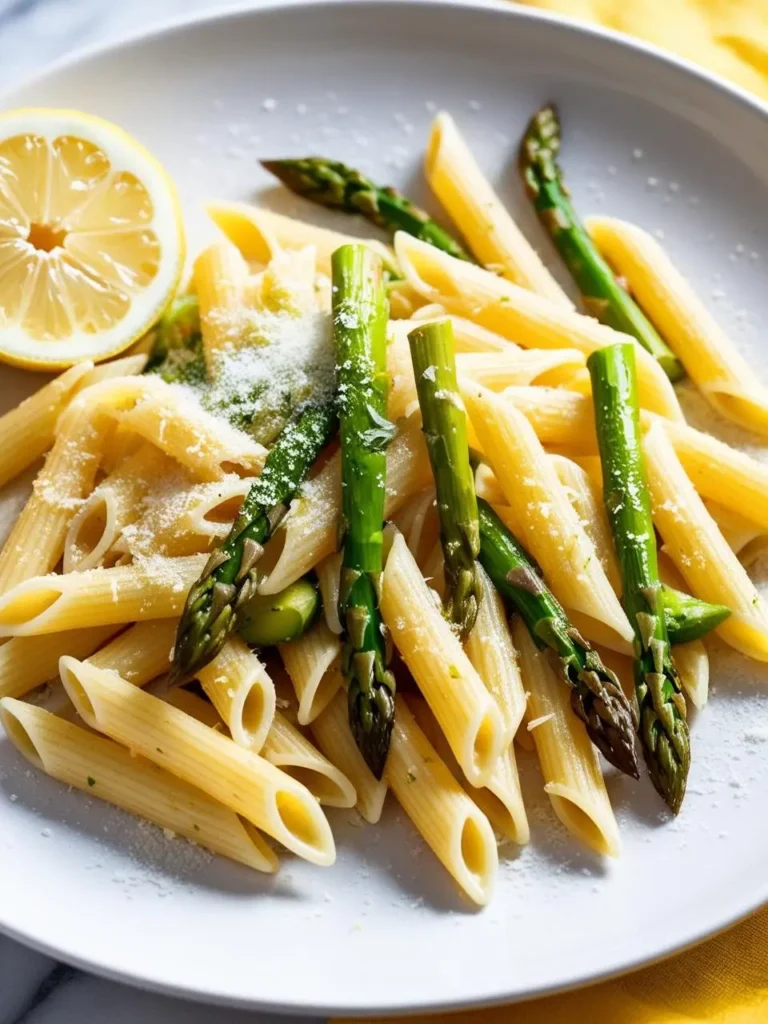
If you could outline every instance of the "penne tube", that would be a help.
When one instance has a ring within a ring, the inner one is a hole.
[[[172,471],[175,463],[153,446],[144,444],[134,453],[130,455],[94,490],[80,507],[71,522],[64,541],[63,568],[64,573],[95,568],[103,563],[124,529],[141,516],[142,503],[153,481]]]
[[[357,797],[354,787],[348,778],[333,764],[280,712],[276,711],[266,740],[260,752],[265,759],[302,783],[315,797],[321,805],[348,808],[355,807]],[[215,707],[193,693],[180,688],[175,688],[163,698],[169,703],[212,728],[220,727],[223,723]]]
[[[401,324],[391,324],[390,328],[395,330],[396,337],[406,336],[414,327],[421,326],[424,322],[448,319],[451,323],[454,336],[454,348],[456,353],[473,352],[508,352],[510,348],[518,350],[519,346],[509,339],[493,332],[468,319],[451,314],[446,308],[437,303],[430,303],[415,311],[411,320]],[[397,328],[401,333],[397,335]]]
[[[748,568],[763,555],[768,547],[768,532],[763,528],[750,521],[731,509],[726,508],[716,501],[706,500],[705,504],[729,545],[737,555],[741,564]]]
[[[215,544],[226,537],[252,483],[252,478],[242,478],[232,473],[217,481],[193,484],[187,475],[171,474],[157,489],[146,496],[144,512],[137,521],[126,526],[119,540],[114,546],[114,554],[127,553],[135,558],[159,555],[178,557],[210,551]]]
[[[500,391],[508,387],[537,384],[544,386],[567,382],[584,364],[584,355],[576,350],[517,349],[510,346],[506,352],[458,352],[455,357],[457,373],[494,391]],[[391,383],[389,402],[389,415],[395,419],[408,414],[418,404],[418,400],[408,339],[390,342],[387,352],[387,365]]]
[[[88,371],[77,389],[79,391],[91,386],[113,378],[137,375],[141,374],[147,364],[147,354],[131,350],[130,354],[97,365]]]
[[[465,644],[465,651],[478,674],[497,703],[506,727],[505,749],[511,745],[524,714],[526,700],[517,660],[517,653],[513,645],[503,604],[485,571],[478,565],[477,569],[481,584],[481,599],[475,624]]]
[[[636,225],[615,218],[593,217],[586,221],[587,230],[603,256],[627,282],[637,301],[684,365],[687,372],[704,396],[722,416],[748,429],[768,436],[768,391],[756,376],[754,370],[718,323],[654,237]]]
[[[35,766],[59,781],[146,819],[167,831],[181,835],[199,845],[259,871],[274,872],[278,866],[277,857],[260,834],[245,820],[189,783],[177,778],[119,744],[34,706],[12,699],[4,699],[0,704],[0,718],[8,736],[23,756]]]
[[[182,612],[188,590],[201,573],[206,560],[204,555],[177,559],[155,558],[142,563],[61,575],[39,576],[21,583],[0,597],[0,636],[24,636],[58,632],[89,626],[117,625],[140,620],[176,617]]]
[[[238,249],[229,240],[211,244],[199,254],[195,261],[193,271],[194,288],[199,300],[204,357],[209,374],[214,375],[217,359],[221,352],[237,344],[242,326],[242,315],[248,270],[248,266]]]
[[[172,618],[138,622],[120,634],[87,659],[88,664],[98,668],[113,671],[130,684],[142,687],[157,677],[165,674],[170,670],[178,620]],[[61,652],[80,658],[72,651]]]
[[[63,658],[60,667],[62,681],[81,718],[91,727],[107,735],[181,779],[199,787],[211,797],[229,807],[299,856],[321,866],[329,866],[335,859],[335,849],[330,827],[316,800],[305,787],[257,755],[158,698],[128,684],[114,673],[98,669],[71,658]]]
[[[499,708],[438,608],[425,581],[401,534],[395,533],[385,567],[381,601],[382,618],[392,634],[393,641],[439,723],[456,758],[468,780],[474,785],[483,785],[491,776],[505,743],[507,730]]]
[[[88,657],[104,643],[115,630],[112,626],[82,628],[42,637],[17,637],[0,646],[0,697],[21,698],[38,686],[57,678],[59,660],[63,655],[68,654],[80,659]]]
[[[404,700],[398,696],[390,749],[385,770],[386,781],[400,804],[426,842],[466,895],[478,905],[485,905],[491,897],[498,868],[498,857],[495,837],[487,818],[467,795],[417,725]]]
[[[461,135],[452,117],[441,111],[433,122],[425,156],[425,172],[428,183],[468,243],[479,263],[499,268],[504,277],[523,288],[528,289],[567,309],[573,309],[573,304],[547,268],[506,209],[486,178]]]
[[[547,793],[555,813],[567,830],[596,853],[618,857],[620,850],[619,832],[600,769],[597,754],[582,724],[571,710],[569,691],[555,673],[544,653],[538,650],[521,619],[514,617],[512,633],[518,651],[524,684],[528,693],[528,726],[535,744]]]
[[[291,504],[291,509],[275,535],[275,541],[282,545],[280,554],[272,571],[260,585],[260,592],[267,594],[277,593],[302,576],[323,559],[335,551],[341,505],[341,456],[337,452],[316,476],[305,484],[300,495]],[[421,431],[420,415],[416,415],[401,423],[399,432],[387,449],[387,489],[385,516],[391,519],[410,496],[423,489],[431,480],[431,469]]]
[[[561,455],[550,455],[550,460],[554,465],[559,479],[584,530],[594,547],[604,572],[616,594],[621,595],[622,586],[615,548],[602,497],[602,491],[598,492],[589,474],[575,462]]]
[[[475,488],[477,497],[485,500],[493,505],[504,505],[506,500],[493,471],[486,463],[480,463],[475,472]]]
[[[343,808],[353,808],[357,802],[357,795],[353,784],[347,776],[327,758],[296,728],[280,712],[276,713],[262,752],[265,759],[305,785],[321,805]]]
[[[320,620],[301,637],[279,646],[281,657],[299,703],[298,714],[298,723],[303,726],[311,724],[333,698],[342,683],[342,675],[340,670],[341,642],[338,635],[330,631],[324,620]]]
[[[0,452],[0,488],[38,460],[54,443],[56,421],[72,397],[82,385],[93,367],[93,363],[87,361],[71,367],[16,406],[0,417],[0,436],[3,442]]]
[[[642,406],[667,418],[682,421],[683,417],[672,385],[655,359],[631,338],[574,311],[562,308],[546,299],[465,261],[457,259],[401,231],[395,235],[395,248],[398,260],[408,281],[429,301],[439,303],[455,314],[466,317],[526,348],[577,349],[587,356],[593,351],[610,344],[629,342],[635,345],[640,401]]]
[[[439,519],[437,513],[435,490],[431,486],[409,501],[392,520],[397,528],[404,536],[409,549],[420,568],[424,569],[428,558],[439,545]]]
[[[394,255],[391,249],[381,242],[373,239],[361,239],[276,213],[270,210],[248,204],[218,200],[206,203],[206,209],[211,219],[237,248],[248,263],[267,264],[284,250],[299,249],[315,246],[318,272],[331,276],[331,256],[336,249],[345,244],[362,242],[379,254],[386,266],[394,267]]]
[[[79,504],[92,489],[104,444],[111,427],[110,419],[91,404],[88,397],[94,389],[88,389],[73,400],[57,422],[55,443],[48,455],[44,466],[34,483],[32,492],[0,552],[0,596],[23,581],[54,570],[63,553],[66,533]]]
[[[319,748],[330,761],[339,768],[350,781],[356,792],[356,807],[361,816],[372,825],[380,820],[387,791],[387,782],[375,778],[362,756],[351,732],[348,717],[347,698],[343,688],[339,688],[333,698],[318,716],[313,719],[311,727],[313,736]]]
[[[276,702],[275,687],[266,669],[256,653],[252,652],[240,637],[234,634],[229,637],[221,650],[214,659],[197,673],[198,680],[237,744],[257,753],[261,750],[265,742],[275,714]]]
[[[693,485],[702,497],[713,500],[751,522],[768,530],[768,465],[687,424],[663,420],[664,429]],[[512,387],[502,392],[502,398],[524,414],[542,443],[576,456],[596,454],[597,447],[591,398],[564,389]],[[646,412],[641,414],[643,429],[648,430],[659,418]]]
[[[421,699],[408,697],[408,706],[417,723],[448,768],[467,794],[486,816],[496,831],[506,838],[520,845],[525,845],[530,839],[530,830],[523,801],[513,743],[504,751],[498,761],[493,774],[486,787],[474,788],[467,783],[440,728],[425,702]]]
[[[339,593],[342,552],[328,556],[316,566],[315,570],[322,602],[323,613],[327,627],[334,635],[341,635],[343,628],[339,616]]]
[[[517,524],[516,535],[541,567],[551,589],[566,609],[574,625],[589,638],[623,652],[631,649],[633,631],[601,565],[593,544],[584,530],[553,465],[526,419],[514,406],[480,386],[463,382],[461,389],[477,434]]]
[[[716,629],[724,641],[743,653],[758,660],[768,661],[768,609],[737,557],[729,546],[685,472],[662,423],[654,423],[644,436],[643,447],[655,525],[664,540],[664,551],[672,560],[694,596],[728,606],[733,614]]]

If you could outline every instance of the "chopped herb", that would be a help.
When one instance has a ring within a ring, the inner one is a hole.
[[[95,786],[96,782],[96,781],[93,777],[89,776],[87,778],[87,783],[89,787],[91,787]]]
[[[415,773],[411,770],[409,770],[406,777],[408,784],[415,782],[417,777]]]

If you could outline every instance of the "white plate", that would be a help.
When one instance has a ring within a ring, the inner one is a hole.
[[[768,748],[767,669],[729,654],[715,661],[712,704],[693,723],[694,762],[683,815],[670,822],[648,782],[609,781],[624,840],[622,860],[608,865],[579,850],[552,818],[535,767],[524,774],[534,833],[530,847],[504,857],[495,902],[481,914],[464,907],[445,873],[393,805],[380,828],[358,828],[349,813],[331,813],[340,851],[337,866],[324,872],[289,859],[276,879],[265,879],[197,851],[28,771],[7,742],[0,742],[0,927],[16,937],[99,972],[150,987],[227,1003],[292,1010],[383,1013],[513,999],[543,993],[631,968],[699,939],[758,906],[768,895]],[[452,110],[478,156],[533,238],[544,243],[522,196],[514,166],[515,146],[526,119],[543,100],[557,99],[565,119],[564,163],[580,211],[615,211],[663,234],[670,250],[739,341],[765,363],[766,265],[768,261],[768,127],[763,109],[749,99],[668,58],[604,34],[499,4],[319,2],[212,17],[78,58],[6,97],[6,105],[43,104],[80,107],[113,119],[138,135],[175,173],[191,216],[204,223],[196,205],[207,196],[249,197],[268,184],[254,158],[317,151],[337,156],[421,195],[420,159],[433,110]],[[3,370],[7,397],[29,387],[28,377]]]

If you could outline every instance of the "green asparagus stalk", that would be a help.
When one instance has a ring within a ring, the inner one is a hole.
[[[676,814],[683,800],[690,763],[690,741],[684,697],[671,654],[658,569],[656,542],[641,444],[634,349],[630,343],[609,346],[593,353],[588,359],[604,485],[604,498],[617,552],[623,583],[623,604],[635,632],[635,683],[639,712],[639,733],[646,763],[655,787]]]
[[[338,379],[342,477],[343,554],[339,602],[340,619],[344,627],[343,672],[348,684],[348,709],[351,730],[364,759],[376,777],[381,779],[387,758],[395,710],[395,679],[388,666],[388,653],[379,606],[383,559],[383,526],[385,495],[386,448],[394,429],[387,419],[386,331],[387,311],[380,258],[364,245],[344,245],[332,256],[332,293]]]
[[[237,625],[243,609],[255,592],[258,585],[257,565],[266,543],[287,511],[289,503],[299,488],[323,446],[328,442],[336,427],[336,412],[333,402],[322,406],[306,408],[295,421],[285,428],[267,457],[262,473],[252,485],[227,538],[211,555],[200,578],[190,589],[177,633],[172,674],[175,681],[180,682],[191,677],[214,658]]]
[[[320,600],[316,586],[305,577],[291,584],[279,593],[271,595],[256,593],[244,604],[238,617],[238,633],[250,645],[257,648],[273,646],[295,639],[304,634],[314,621],[320,606]]]
[[[682,365],[626,290],[621,286],[580,222],[574,209],[557,160],[561,142],[560,122],[555,106],[545,106],[533,116],[524,135],[520,149],[520,167],[526,188],[543,225],[550,235],[580,291],[589,312],[606,325],[632,336],[655,357],[672,381],[678,380],[685,374]]]
[[[453,331],[449,320],[425,324],[408,335],[426,442],[435,482],[446,586],[444,609],[446,617],[457,629],[462,640],[466,640],[475,622],[482,593],[476,562],[480,547],[478,512],[467,438],[467,417],[458,389],[455,364]]]
[[[563,608],[546,586],[529,557],[486,501],[478,499],[481,544],[480,561],[505,602],[519,612],[537,646],[551,651],[564,681],[571,689],[571,708],[584,724],[590,739],[607,760],[623,772],[635,778],[639,777],[634,741],[635,725],[632,706],[623,693],[619,680],[603,663],[599,655],[570,623]]]
[[[263,167],[278,178],[291,191],[323,206],[348,213],[361,215],[376,225],[392,232],[402,230],[460,259],[471,261],[471,257],[459,243],[424,211],[393,187],[379,187],[358,171],[338,162],[321,157],[298,159],[268,160],[261,162]]]
[[[203,354],[198,301],[196,296],[189,295],[177,298],[156,325],[153,345],[144,372],[157,375],[169,383],[180,383],[192,385],[203,385],[206,380],[206,368]]]
[[[722,605],[709,603],[662,584],[662,596],[665,619],[670,643],[674,646],[700,639],[716,628],[730,616],[731,610]]]

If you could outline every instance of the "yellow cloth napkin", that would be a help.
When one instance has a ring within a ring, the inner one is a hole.
[[[701,1024],[768,1024],[768,908],[723,934],[665,962],[618,979],[559,996],[502,1007],[448,1015],[399,1019],[399,1024],[447,1021],[451,1024]],[[644,39],[698,63],[768,100],[768,0],[521,0],[531,6],[594,22]],[[377,1024],[387,1024],[380,1018],[375,1018]]]
[[[436,1024],[441,1021],[450,1024],[706,1024],[766,1024],[768,1020],[768,912],[767,908],[719,936],[664,962],[618,979],[557,996],[495,1008],[417,1018],[400,1018],[390,1024]],[[376,1017],[377,1024],[387,1024],[382,1018]],[[337,1020],[336,1024],[351,1024]]]
[[[597,23],[614,30],[634,35],[700,64],[768,100],[768,0],[521,0],[531,6]]]

